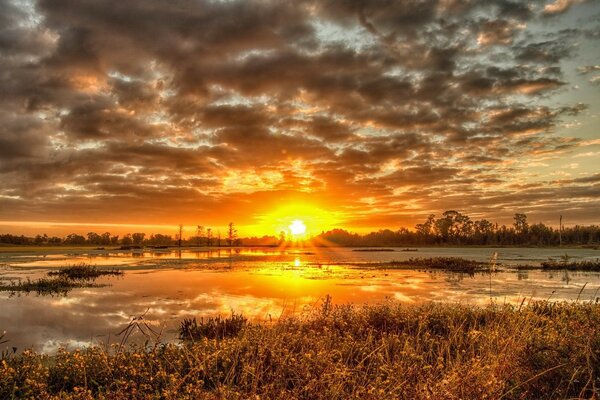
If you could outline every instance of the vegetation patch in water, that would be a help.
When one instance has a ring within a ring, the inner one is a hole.
[[[95,279],[101,276],[119,276],[123,275],[123,271],[116,269],[100,269],[95,266],[84,264],[78,264],[80,265],[69,266],[71,267],[62,268],[56,271],[51,271],[47,274],[50,276],[57,276],[66,278],[74,280],[90,280]]]
[[[98,287],[103,286],[92,283],[95,279],[101,276],[119,276],[124,274],[121,270],[113,269],[99,269],[96,267],[85,264],[81,264],[53,271],[47,273],[48,277],[32,280],[28,278],[24,280],[0,281],[0,291],[7,291],[13,294],[24,292],[28,294],[34,292],[40,295],[65,295],[74,288],[93,287]]]
[[[0,291],[7,291],[14,294],[23,292],[27,294],[34,292],[40,295],[66,295],[71,290],[75,288],[90,287],[98,287],[99,285],[72,280],[64,277],[55,277],[51,278],[41,278],[33,280],[29,278],[23,280],[11,281],[7,283],[4,281],[0,281]]]
[[[543,262],[541,263],[542,269],[547,270],[563,270],[592,271],[600,271],[600,259],[589,261],[571,261],[566,258],[565,260],[559,261],[552,260]]]
[[[393,252],[396,250],[389,248],[366,248],[364,249],[354,249],[351,251],[358,252]]]
[[[414,307],[392,302],[364,307],[332,305],[326,301],[322,307],[303,317],[282,319],[271,324],[249,323],[235,335],[225,338],[205,338],[183,345],[163,344],[141,347],[127,346],[110,349],[94,347],[73,351],[60,350],[56,355],[44,355],[29,350],[19,354],[4,354],[0,360],[0,398],[121,399],[129,398],[202,399],[385,399],[463,398],[468,399],[523,399],[598,398],[600,383],[600,305],[589,303],[533,303],[520,307],[505,305],[492,305],[482,308],[463,305],[432,303]]]
[[[431,258],[411,258],[407,260],[399,261],[394,261],[379,263],[353,264],[363,267],[397,268],[414,269],[427,269],[471,273],[489,271],[489,264],[477,261],[455,257],[435,257]]]

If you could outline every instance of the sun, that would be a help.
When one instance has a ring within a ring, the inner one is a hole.
[[[303,235],[306,231],[306,226],[303,221],[296,219],[288,227],[292,235]]]

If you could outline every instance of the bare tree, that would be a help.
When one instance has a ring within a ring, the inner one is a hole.
[[[563,217],[564,216],[560,215],[559,224],[559,246],[562,246],[562,234],[563,226],[562,221]]]
[[[201,238],[204,232],[204,227],[200,225],[198,225],[196,231],[196,235],[197,247],[200,247],[201,242]]]
[[[211,228],[207,228],[206,233],[207,231],[207,246],[210,247],[212,246],[212,230]]]
[[[182,243],[183,225],[181,224],[179,225],[178,242],[178,247],[181,248],[182,244]]]
[[[227,238],[228,246],[232,247],[234,243],[237,238],[237,230],[234,225],[231,221],[228,225],[228,231]]]

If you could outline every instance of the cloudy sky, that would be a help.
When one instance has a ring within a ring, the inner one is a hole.
[[[273,220],[299,217],[310,221],[312,230],[337,226],[359,231],[415,225],[430,214],[450,209],[508,224],[516,211],[528,214],[531,220],[556,225],[560,213],[568,223],[600,223],[600,1],[571,0],[541,1],[475,0],[169,1],[143,0],[0,0],[0,231],[45,230],[53,222],[68,230],[131,224],[149,225],[146,232],[181,223],[220,227],[233,220],[244,234],[272,234]]]

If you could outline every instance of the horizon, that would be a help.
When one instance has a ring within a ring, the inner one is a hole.
[[[174,237],[178,235],[179,225],[123,224],[97,223],[99,224],[47,222],[34,221],[27,224],[19,221],[0,221],[0,234],[22,235],[30,237],[37,235],[44,235],[62,237],[72,234],[85,235],[91,232],[100,234],[106,232],[119,236],[136,233],[144,233],[147,237],[152,234],[159,234],[168,235]],[[410,226],[384,226],[373,229],[352,230],[341,226],[333,226],[317,231],[308,227],[306,233],[302,233],[303,240],[312,238],[324,233],[339,229],[355,234],[363,235],[384,230],[398,231],[404,229],[416,233],[416,225]],[[249,231],[248,227],[240,226],[231,221],[234,225],[239,239],[259,238],[267,236],[277,238],[282,231],[287,235],[291,234],[289,226],[281,226],[279,231],[267,233]],[[194,225],[183,225],[183,239],[187,240],[195,237],[196,230],[199,224]],[[215,236],[221,232],[222,238],[226,236],[228,226],[208,226],[200,225],[204,229],[210,228]],[[570,223],[563,217],[563,228],[571,228],[577,226],[598,226],[598,223]],[[509,228],[514,227],[514,217],[510,221],[504,222],[489,220],[493,225],[498,224],[498,227],[505,226]],[[529,225],[541,223],[550,228],[557,229],[558,225],[532,220],[527,215],[527,221]],[[439,219],[443,213],[439,213],[434,216]],[[418,222],[417,224],[425,222],[426,218]],[[471,218],[472,222],[479,218]]]

